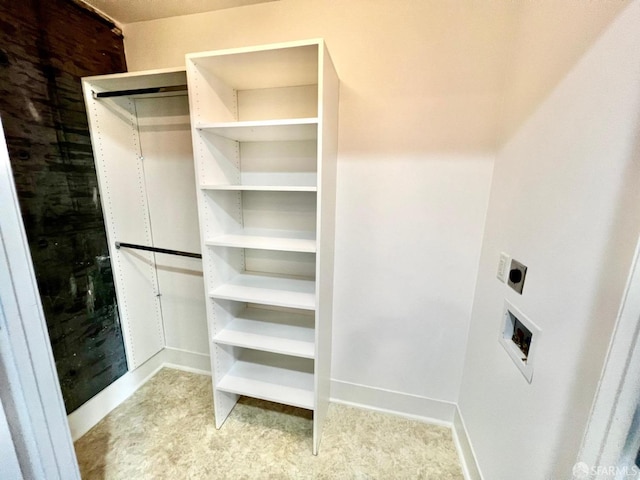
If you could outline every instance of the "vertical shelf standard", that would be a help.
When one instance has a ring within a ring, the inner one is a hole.
[[[323,40],[317,40],[190,54],[186,57],[198,200],[212,366],[216,426],[220,428],[241,394],[313,410],[313,451],[316,455],[329,401],[337,133],[339,81]]]

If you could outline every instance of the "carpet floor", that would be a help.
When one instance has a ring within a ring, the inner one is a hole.
[[[312,456],[312,423],[310,411],[242,397],[220,430],[214,428],[210,377],[164,368],[74,444],[83,479],[127,479],[407,479],[460,480],[464,478],[449,427],[436,426],[391,415],[331,403],[318,454]]]

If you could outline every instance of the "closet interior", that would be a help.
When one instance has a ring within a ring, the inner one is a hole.
[[[83,83],[129,367],[133,371],[164,348],[210,359],[216,427],[220,429],[241,394],[313,410],[313,450],[316,454],[329,401],[338,100],[339,82],[323,40],[306,41],[190,54],[186,55],[186,68],[84,78]]]

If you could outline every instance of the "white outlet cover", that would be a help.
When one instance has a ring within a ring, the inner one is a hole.
[[[510,263],[510,255],[506,254],[507,253],[501,252],[496,276],[501,282],[506,282],[507,277],[507,273],[508,267]]]

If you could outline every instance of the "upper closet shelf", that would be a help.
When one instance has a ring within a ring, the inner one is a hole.
[[[241,142],[274,141],[292,141],[315,140],[317,137],[318,118],[299,118],[293,119],[258,121],[226,122],[207,123],[199,124],[195,127],[199,130],[213,133],[229,139]]]

